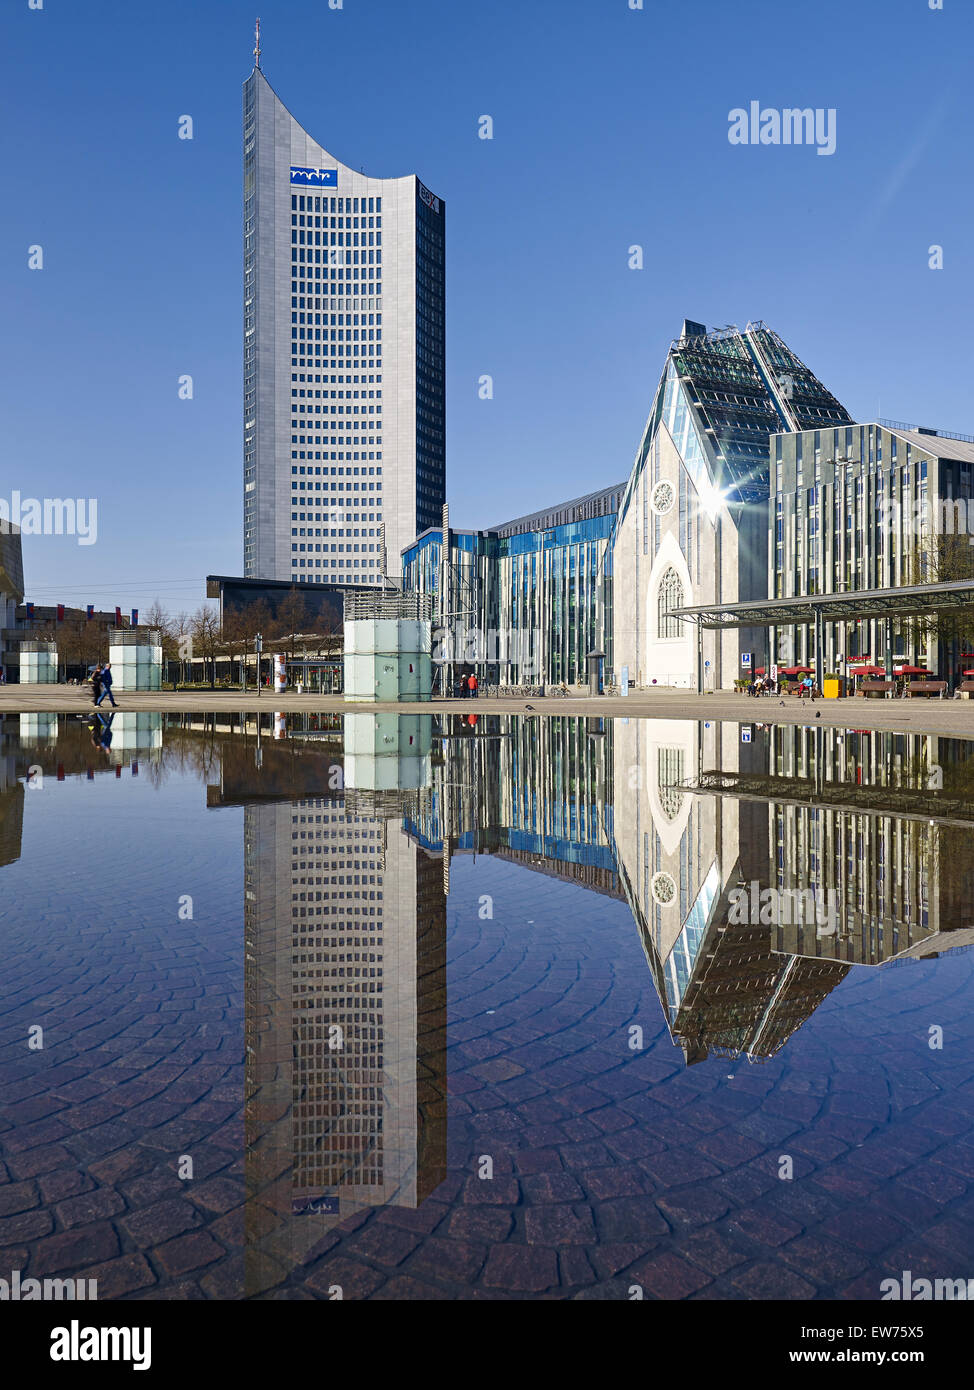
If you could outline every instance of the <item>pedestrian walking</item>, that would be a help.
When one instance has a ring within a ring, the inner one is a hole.
[[[90,681],[92,689],[92,697],[93,705],[97,705],[102,694],[102,688],[101,667],[99,663],[93,670],[90,677]]]
[[[101,669],[101,682],[102,690],[95,702],[96,706],[100,705],[107,695],[113,708],[117,708],[112,691],[112,677],[110,667],[110,663],[107,661]]]
[[[478,682],[475,674],[471,673],[467,681],[470,698],[477,698],[478,694]]]

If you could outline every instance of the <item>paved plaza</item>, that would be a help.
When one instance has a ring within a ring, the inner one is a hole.
[[[926,733],[959,737],[974,737],[974,702],[968,700],[857,698],[809,701],[791,697],[748,697],[728,693],[698,694],[683,690],[638,691],[627,697],[481,697],[475,700],[437,699],[423,705],[347,702],[343,697],[287,692],[283,694],[197,689],[177,692],[130,693],[114,691],[120,710],[184,713],[212,712],[222,714],[266,712],[303,713],[399,713],[530,714],[602,718],[716,719],[752,724],[823,724],[837,727]],[[75,714],[92,707],[86,687],[39,686],[10,686],[0,691],[0,713],[57,711]]]

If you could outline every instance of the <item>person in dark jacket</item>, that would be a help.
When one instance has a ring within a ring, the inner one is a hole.
[[[112,677],[110,667],[110,663],[107,661],[101,670],[101,685],[103,688],[95,702],[96,706],[101,704],[105,697],[108,697],[113,708],[117,708],[112,691]]]
[[[97,705],[102,695],[102,688],[101,667],[100,664],[95,666],[90,677],[92,692],[93,705]]]

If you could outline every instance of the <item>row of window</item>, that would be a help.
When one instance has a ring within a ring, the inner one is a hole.
[[[321,213],[358,214],[374,213],[381,214],[382,208],[382,197],[361,197],[317,195],[292,195],[291,200],[292,211]]]
[[[380,548],[375,544],[358,544],[332,543],[330,547],[331,552],[368,552],[375,552]],[[303,552],[307,551],[322,552],[327,552],[329,548],[328,544],[292,543],[292,552]],[[362,560],[362,563],[371,566],[375,562]],[[297,534],[292,529],[292,535]],[[341,562],[331,561],[332,564]]]
[[[295,571],[291,576],[292,582],[299,582],[329,584],[328,583],[366,585],[370,584],[379,585],[382,581],[382,577],[377,574],[339,574],[335,575],[311,574],[299,573]]]

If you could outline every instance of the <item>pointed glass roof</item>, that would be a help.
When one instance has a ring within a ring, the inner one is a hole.
[[[660,423],[666,426],[699,492],[704,485],[718,491],[731,503],[762,501],[769,496],[770,437],[776,433],[853,423],[851,416],[773,330],[759,322],[708,333],[700,325],[687,320],[682,334],[672,345],[619,515],[621,521]]]

